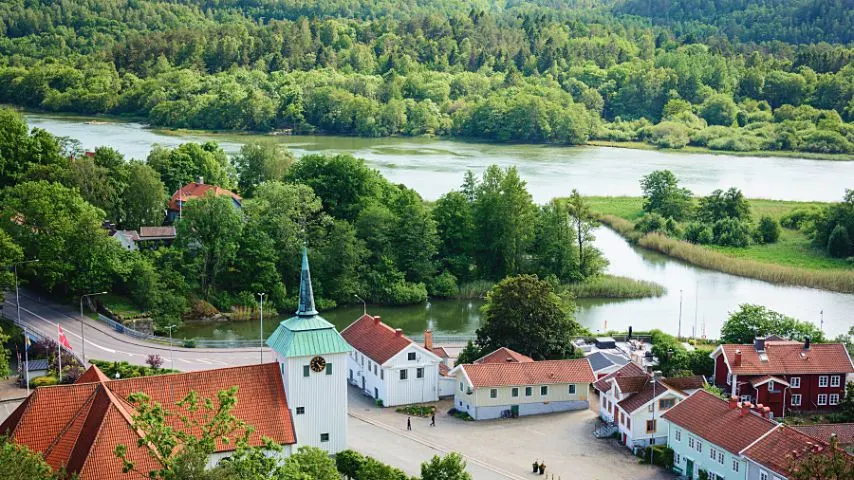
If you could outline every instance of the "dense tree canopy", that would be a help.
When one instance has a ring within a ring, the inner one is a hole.
[[[817,342],[824,341],[823,333],[811,323],[798,320],[768,309],[760,305],[742,304],[738,311],[731,313],[721,330],[721,341],[725,343],[737,343],[742,344],[753,343],[754,338],[761,336],[776,335],[794,340],[803,340],[808,337]]]

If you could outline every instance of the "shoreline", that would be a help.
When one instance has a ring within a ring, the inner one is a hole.
[[[465,143],[493,145],[522,145],[569,148],[578,147],[603,147],[633,150],[654,151],[665,153],[700,154],[723,156],[751,157],[837,161],[854,161],[854,155],[792,151],[765,150],[755,151],[738,151],[714,150],[703,147],[687,146],[679,149],[661,148],[642,142],[627,141],[625,142],[591,139],[580,145],[563,145],[544,143],[533,144],[506,142],[496,142],[483,139],[464,138],[451,136],[431,136],[425,135],[408,137],[399,135],[380,137],[366,137],[334,134],[318,133],[290,135],[283,135],[272,132],[265,132],[234,130],[209,130],[174,128],[151,125],[146,117],[117,115],[113,114],[84,114],[64,112],[55,112],[21,108],[11,104],[2,104],[1,106],[11,108],[25,115],[30,114],[74,121],[116,123],[137,123],[143,125],[143,128],[166,135],[189,134],[248,136],[270,137],[270,138],[298,136],[337,137],[371,140],[384,139],[433,139]]]

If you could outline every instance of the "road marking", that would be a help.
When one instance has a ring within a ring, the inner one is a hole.
[[[51,321],[22,306],[20,309],[39,319],[54,326],[60,325]],[[117,350],[102,346],[93,342],[89,340],[86,340],[86,343],[107,352],[112,353],[117,353]],[[74,332],[70,330],[66,330],[62,333],[65,333],[81,340],[82,342],[82,337]],[[124,353],[132,356],[132,354],[125,352],[118,352],[120,353]]]
[[[185,363],[189,364],[193,364],[195,362],[192,362],[181,357],[178,357],[178,360]]]

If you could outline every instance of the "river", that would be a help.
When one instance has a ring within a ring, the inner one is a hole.
[[[697,194],[705,194],[717,188],[740,187],[747,197],[807,201],[838,201],[846,188],[854,188],[854,162],[661,152],[600,147],[561,147],[522,145],[495,145],[420,138],[373,139],[314,136],[265,136],[150,130],[137,123],[106,121],[90,124],[84,118],[27,114],[27,122],[54,134],[77,138],[87,150],[105,144],[132,158],[145,158],[154,144],[173,146],[190,141],[217,140],[229,154],[237,151],[243,143],[261,138],[286,144],[297,155],[314,152],[347,152],[362,158],[392,181],[406,184],[431,200],[458,186],[466,169],[478,172],[493,163],[503,167],[516,166],[537,203],[565,194],[574,188],[587,195],[640,195],[639,178],[653,170],[667,168]],[[854,325],[854,295],[805,288],[781,286],[698,268],[631,246],[611,230],[599,228],[596,244],[610,262],[607,272],[660,283],[669,290],[663,297],[620,301],[580,301],[576,315],[581,324],[595,332],[632,326],[637,330],[659,328],[675,334],[679,332],[681,302],[681,334],[716,338],[727,315],[742,303],[758,303],[785,314],[821,325],[822,316],[825,333],[834,337]],[[478,301],[434,301],[427,304],[395,308],[371,307],[370,312],[382,315],[385,321],[414,335],[429,327],[440,333],[471,333],[479,325]],[[253,338],[258,334],[257,325],[236,324],[187,326],[177,335],[226,338],[235,336]],[[325,317],[342,328],[361,314],[361,305],[324,312]],[[276,322],[270,320],[264,329],[272,331]]]

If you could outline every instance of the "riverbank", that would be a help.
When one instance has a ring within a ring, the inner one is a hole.
[[[755,157],[772,158],[793,158],[819,160],[844,161],[854,161],[854,155],[848,154],[826,153],[796,151],[768,150],[744,151],[717,150],[689,145],[678,149],[670,148],[663,148],[643,142],[631,141],[626,142],[603,140],[588,140],[585,145],[593,146],[619,148],[635,150],[656,151],[672,153],[707,154],[721,156]]]
[[[592,210],[598,214],[602,222],[631,243],[701,267],[740,276],[766,281],[772,283],[808,287],[844,293],[854,293],[854,268],[846,260],[830,258],[812,245],[809,239],[803,232],[782,228],[779,242],[762,245],[751,245],[745,248],[722,247],[711,245],[698,245],[656,233],[643,234],[634,229],[636,220],[643,216],[642,197],[588,197]],[[762,200],[749,200],[754,221],[765,214],[778,220],[786,213],[796,208],[806,208],[824,205],[818,202],[801,202]]]

